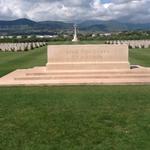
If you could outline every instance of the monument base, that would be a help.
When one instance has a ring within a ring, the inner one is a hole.
[[[38,67],[27,69],[17,70],[1,78],[0,79],[0,86],[28,86],[51,85],[123,85],[144,84],[150,84],[150,68],[145,68],[137,66],[130,66],[128,60],[128,49],[127,45],[68,45],[62,45],[60,46],[54,45],[48,47],[48,62],[46,67]]]
[[[79,71],[74,70],[70,71],[71,70],[48,71],[47,72],[46,67],[36,67],[34,68],[17,70],[1,78],[0,79],[0,86],[51,86],[55,85],[59,86],[64,85],[141,85],[150,84],[150,69],[141,67],[133,69],[121,70],[91,70],[83,70],[85,71],[77,70]]]

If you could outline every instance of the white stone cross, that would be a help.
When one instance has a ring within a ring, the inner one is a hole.
[[[75,23],[74,28],[74,37],[72,41],[73,42],[78,42],[77,31],[77,25]]]

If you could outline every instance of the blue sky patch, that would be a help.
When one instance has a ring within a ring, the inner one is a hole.
[[[101,0],[102,3],[107,3],[111,2],[111,0]]]

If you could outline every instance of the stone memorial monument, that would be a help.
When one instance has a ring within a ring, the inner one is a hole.
[[[116,85],[144,84],[150,84],[150,68],[146,68],[139,66],[130,66],[128,59],[128,44],[115,45],[117,44],[111,45],[106,44],[102,45],[48,45],[48,61],[46,66],[40,67],[36,67],[28,69],[20,69],[13,72],[1,78],[0,79],[0,86],[24,86],[22,85],[28,86],[33,85],[37,86],[42,85],[77,85],[84,84],[88,85],[95,84]]]

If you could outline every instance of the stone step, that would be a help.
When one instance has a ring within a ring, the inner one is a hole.
[[[146,78],[150,79],[150,74],[117,74],[119,75],[111,74],[107,74],[91,75],[87,74],[89,75],[85,75],[81,74],[83,75],[57,75],[45,76],[39,75],[41,76],[29,76],[15,77],[15,80],[55,80],[59,79],[57,80],[61,79],[59,80],[63,79],[61,80],[66,79],[135,79],[135,78],[137,79]]]
[[[84,72],[43,72],[39,73],[41,72],[31,73],[26,73],[26,76],[47,76],[62,75],[66,75],[64,76],[69,75],[123,75],[127,74],[127,75],[129,74],[130,75],[134,74],[132,75],[137,75],[137,74],[141,75],[143,74],[150,75],[150,71],[139,71],[141,72],[137,71],[119,71],[121,72],[117,71],[119,72],[115,71],[110,72],[106,71],[92,71],[88,72],[86,71]]]

